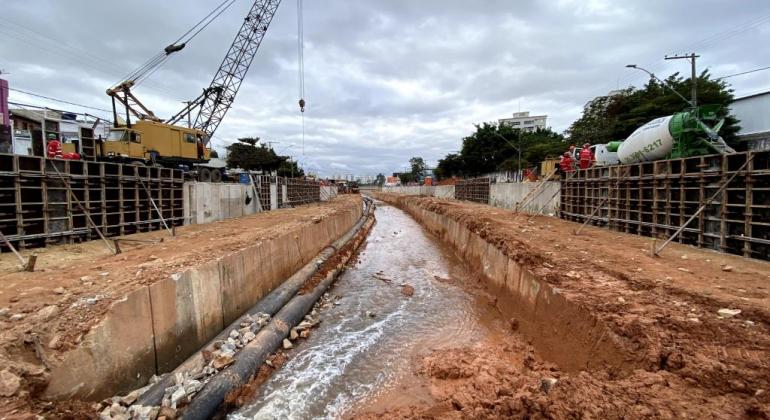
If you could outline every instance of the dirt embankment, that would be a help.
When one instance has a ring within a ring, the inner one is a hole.
[[[542,359],[541,354],[526,342],[532,337],[520,336],[515,318],[511,320],[512,341],[501,347],[482,344],[472,348],[435,352],[420,362],[418,370],[430,382],[435,404],[395,409],[386,414],[399,417],[473,418],[519,416],[546,418],[584,417],[635,418],[653,417],[742,418],[768,418],[770,412],[770,264],[674,244],[659,257],[650,257],[650,239],[589,227],[578,237],[571,233],[578,225],[549,217],[520,215],[483,205],[430,198],[380,196],[406,209],[411,205],[443,215],[461,223],[554,288],[570,302],[587,310],[610,330],[626,356],[628,369],[596,368],[588,370],[568,370]],[[499,307],[503,314],[515,313],[500,300]]]
[[[350,206],[361,198],[349,196],[339,198],[331,202],[292,209],[273,211],[210,224],[189,226],[177,229],[177,236],[171,239],[165,231],[131,235],[131,239],[147,240],[165,238],[161,243],[121,242],[122,254],[112,256],[101,241],[31,250],[38,254],[38,269],[35,273],[15,272],[16,262],[12,254],[0,254],[0,391],[0,416],[17,410],[39,412],[49,416],[48,404],[35,400],[34,395],[45,388],[48,379],[46,365],[60,354],[78,345],[90,328],[99,322],[115,300],[144,285],[149,285],[186,267],[213,260],[263,240],[274,238]],[[68,405],[77,412],[85,405],[57,403],[54,414],[68,415]]]

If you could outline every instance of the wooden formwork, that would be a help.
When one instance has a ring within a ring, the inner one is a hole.
[[[770,260],[770,152],[747,152],[727,155],[714,155],[605,167],[599,167],[578,171],[573,178],[561,180],[561,196],[560,215],[562,219],[583,222],[599,207],[591,223],[619,231],[665,239],[674,234],[701,206],[706,205],[705,210],[677,237],[678,242],[758,259]],[[737,171],[737,176],[712,202],[707,202]]]
[[[490,190],[490,178],[485,177],[483,178],[477,178],[461,180],[455,184],[455,198],[459,200],[478,202],[480,203],[489,204]]]
[[[116,236],[161,229],[162,225],[160,216],[149,201],[151,196],[168,225],[182,225],[184,220],[183,175],[180,170],[76,160],[46,159],[41,157],[0,154],[0,229],[10,241],[22,248],[39,247],[51,243],[69,243],[98,238],[96,231],[87,221],[85,210],[105,236]],[[79,200],[84,209],[77,206]]]

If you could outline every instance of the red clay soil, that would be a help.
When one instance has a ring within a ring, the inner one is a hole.
[[[425,198],[379,195],[383,199],[403,207],[407,201],[457,220],[537,275],[573,303],[585,308],[614,334],[628,362],[624,369],[600,368],[589,370],[564,369],[541,358],[541,352],[526,344],[529,340],[516,329],[517,321],[512,319],[511,340],[502,346],[497,343],[480,343],[477,347],[433,352],[415,368],[430,385],[433,403],[393,409],[384,413],[364,414],[360,417],[482,418],[507,417],[559,418],[769,418],[770,414],[770,264],[672,243],[658,258],[649,256],[651,239],[597,228],[586,228],[579,237],[571,234],[579,225],[550,217],[518,215],[509,211],[471,203]],[[717,315],[720,309],[741,309],[741,314],[728,318]],[[550,351],[572,351],[568,348]]]
[[[12,254],[0,254],[0,376],[6,370],[23,378],[20,391],[12,398],[4,398],[2,376],[0,380],[0,416],[33,405],[44,408],[49,405],[30,398],[46,386],[46,361],[77,345],[82,338],[105,314],[112,302],[143,285],[149,285],[191,265],[213,260],[257,242],[279,236],[360,201],[359,197],[345,196],[323,204],[269,212],[209,224],[188,226],[177,229],[177,237],[171,238],[163,231],[131,235],[131,239],[165,239],[160,243],[121,243],[122,254],[112,256],[101,241],[31,250],[39,255],[35,273],[16,272],[17,262]]]

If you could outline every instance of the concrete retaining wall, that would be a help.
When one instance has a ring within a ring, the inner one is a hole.
[[[362,205],[357,201],[316,223],[309,222],[276,238],[259,242],[219,259],[208,261],[186,269],[133,292],[120,301],[114,303],[101,322],[91,329],[80,346],[64,354],[60,359],[51,362],[51,381],[43,396],[49,399],[79,398],[90,400],[98,400],[143,386],[152,375],[170,371],[314,257],[325,247],[348,231],[362,215]]]
[[[519,202],[525,198],[529,192],[541,184],[525,182],[526,183],[490,183],[490,192],[489,205],[502,208],[511,209]],[[522,210],[529,213],[555,214],[559,207],[560,182],[547,182],[546,186],[529,201]],[[391,194],[429,196],[446,199],[455,199],[455,188],[452,184],[448,186],[413,186],[383,187],[382,192]]]
[[[203,224],[257,213],[257,203],[250,185],[229,183],[186,182],[184,186],[184,208],[185,224]],[[247,195],[251,198],[250,203],[246,204]]]
[[[610,365],[622,369],[626,368],[624,356],[625,352],[619,344],[615,335],[589,312],[571,301],[529,269],[507,255],[493,243],[489,243],[467,225],[467,220],[454,218],[450,215],[436,213],[421,207],[416,197],[377,196],[398,206],[409,213],[427,229],[453,247],[458,256],[485,280],[492,291],[498,298],[497,305],[501,312],[517,319],[521,331],[546,359],[556,363],[564,370],[580,370]]]
[[[490,205],[501,208],[512,209],[516,204],[524,199],[533,189],[537,187],[541,183],[534,183],[527,182],[523,183],[494,183],[490,185]],[[537,213],[554,214],[559,207],[559,198],[560,182],[549,181],[539,192],[534,195],[529,202],[522,210],[529,213]]]

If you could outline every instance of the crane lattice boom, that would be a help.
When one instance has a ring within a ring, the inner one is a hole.
[[[282,0],[256,0],[212,81],[210,87],[205,90],[199,101],[200,109],[194,123],[194,127],[203,131],[211,138],[222,120],[234,101],[237,93],[279,5]]]

